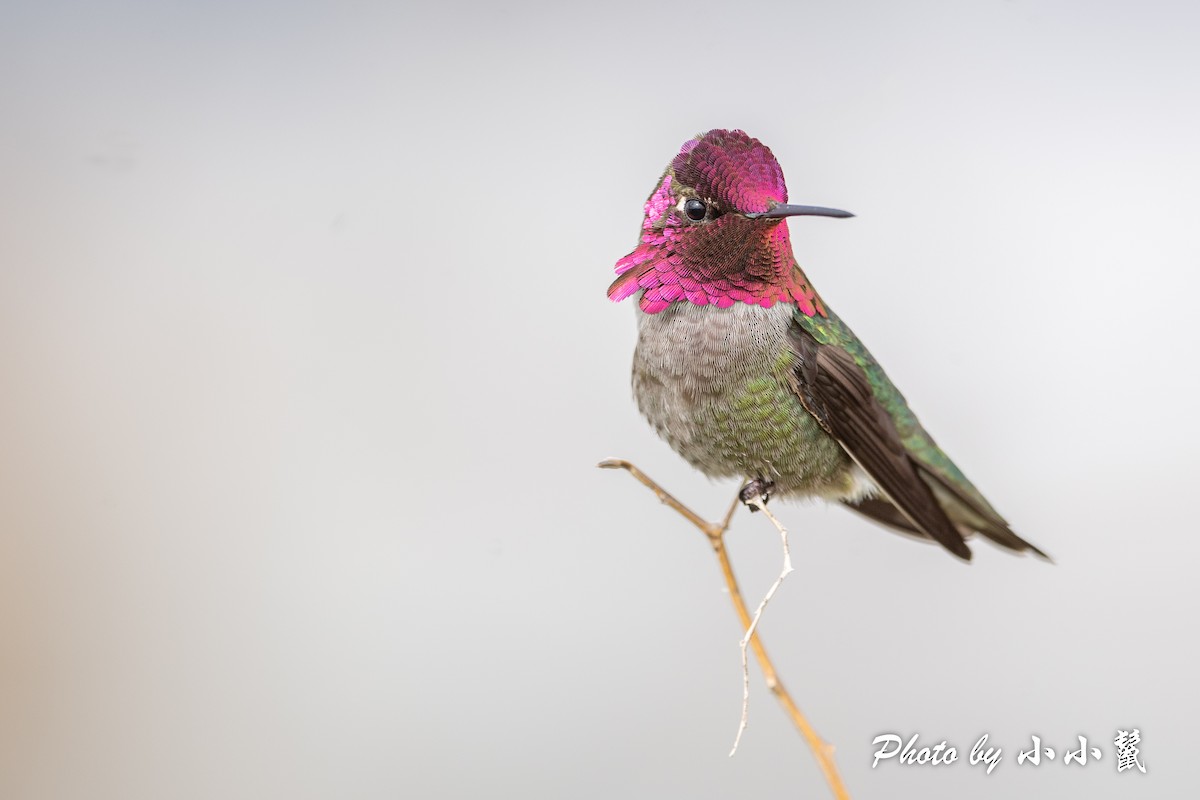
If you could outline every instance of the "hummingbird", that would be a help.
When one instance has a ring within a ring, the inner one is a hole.
[[[1016,533],[926,432],[904,398],[857,336],[826,304],[798,264],[790,242],[788,218],[803,216],[852,217],[851,213],[826,207],[789,204],[782,168],[768,147],[740,130],[714,129],[685,142],[660,178],[646,203],[637,248],[617,261],[608,297],[617,302],[637,295],[638,339],[633,359],[632,384],[638,407],[658,435],[689,463],[711,478],[739,478],[745,482],[740,497],[816,497],[842,504],[888,528],[937,543],[967,562],[972,554],[965,540],[977,533],[1010,550],[1046,555]]]

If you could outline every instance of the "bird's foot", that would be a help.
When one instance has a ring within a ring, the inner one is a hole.
[[[740,491],[739,498],[753,512],[758,510],[758,505],[752,502],[757,498],[761,498],[761,502],[765,505],[768,501],[775,486],[774,482],[760,477],[747,482]]]

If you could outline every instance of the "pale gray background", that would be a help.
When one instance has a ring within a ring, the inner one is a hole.
[[[1194,3],[820,3],[433,5],[272,3],[5,4],[0,46],[0,796],[5,798],[828,797],[812,759],[755,676],[749,729],[737,758],[727,759],[741,700],[736,623],[705,541],[627,477],[594,469],[602,456],[629,456],[706,514],[717,515],[735,488],[696,475],[642,424],[629,395],[633,308],[605,300],[613,262],[634,246],[644,198],[683,140],[710,127],[741,127],[770,144],[784,166],[794,201],[850,208],[858,219],[794,221],[796,253],[825,297],[870,345],[939,440],[1021,532],[1057,557],[1054,567],[978,544],[974,565],[885,532],[838,508],[779,506],[793,532],[797,568],[762,626],[784,678],[838,757],[855,798],[1176,797],[1194,783],[1197,390],[1195,312],[1200,284],[1200,13]],[[949,769],[869,767],[872,737],[889,731],[957,744],[964,759]],[[730,543],[748,593],[757,598],[778,570],[778,540],[763,519],[739,516]],[[1082,732],[1105,750],[1100,764],[1015,766],[1033,732],[1059,751]],[[1115,773],[1111,739],[1117,726],[1140,726],[1149,775]],[[985,731],[1006,755],[991,777],[965,763],[966,750]]]

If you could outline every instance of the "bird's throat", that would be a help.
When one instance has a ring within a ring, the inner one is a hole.
[[[766,224],[737,215],[729,215],[704,226],[645,228],[639,247],[616,263],[618,277],[609,288],[609,297],[616,302],[642,291],[639,303],[643,311],[654,315],[677,301],[727,308],[740,302],[769,308],[777,303],[792,303],[807,316],[826,316],[824,305],[793,257],[786,222]]]

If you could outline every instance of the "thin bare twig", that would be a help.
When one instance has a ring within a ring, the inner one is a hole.
[[[780,533],[784,557],[782,570],[760,602],[744,635],[739,643],[743,676],[743,695],[741,716],[738,730],[730,753],[731,757],[735,754],[748,722],[749,690],[749,673],[747,653],[747,645],[756,632],[763,612],[783,581],[793,570],[790,554],[787,531],[765,504],[765,500],[760,494],[748,501],[750,508],[763,512]]]
[[[677,511],[706,535],[718,559],[732,602],[763,675],[766,685],[776,697],[812,751],[832,792],[837,800],[851,800],[839,774],[834,759],[834,748],[820,738],[804,716],[780,680],[755,627],[755,619],[749,612],[740,591],[724,541],[724,535],[740,502],[739,498],[735,498],[721,523],[708,522],[682,504],[630,462],[620,459],[608,459],[599,463],[600,468],[624,469],[655,493],[659,500]],[[786,547],[786,532],[773,516],[768,516],[780,531],[785,544],[785,573],[790,570],[790,559]]]

